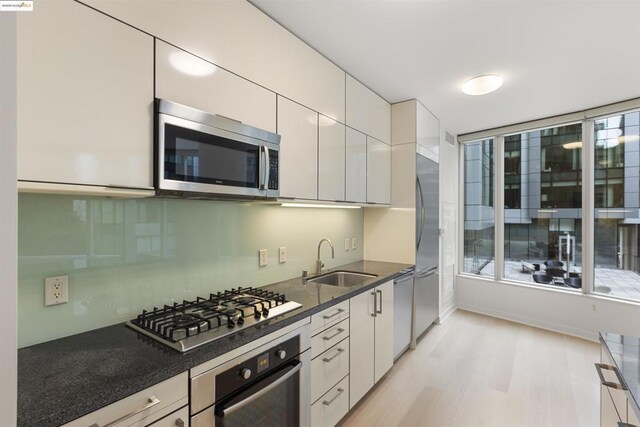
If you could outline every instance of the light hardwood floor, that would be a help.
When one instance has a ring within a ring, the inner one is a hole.
[[[482,315],[458,310],[442,325],[434,326],[422,339],[414,351],[410,350],[399,359],[391,370],[380,382],[341,423],[341,427],[362,426],[487,426],[498,427],[527,426],[536,427],[559,426],[599,426],[599,381],[593,364],[599,360],[599,345],[593,342]]]

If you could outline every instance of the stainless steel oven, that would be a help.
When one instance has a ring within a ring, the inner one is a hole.
[[[221,197],[275,198],[279,196],[279,150],[280,136],[219,115],[214,115],[166,100],[156,100],[156,105],[155,186],[158,194],[188,197]]]
[[[309,354],[310,338],[308,324],[210,370],[193,377],[191,381],[190,414],[192,427],[252,426],[308,426],[310,422],[310,358]]]

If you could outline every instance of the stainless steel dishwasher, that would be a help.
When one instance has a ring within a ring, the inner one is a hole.
[[[410,268],[403,271],[403,274],[395,279],[394,284],[394,362],[409,348],[412,337],[413,323],[413,308],[414,280],[415,268]]]

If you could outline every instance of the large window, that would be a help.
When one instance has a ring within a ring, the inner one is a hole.
[[[596,293],[607,294],[625,298],[640,299],[640,267],[638,257],[640,232],[639,228],[640,220],[639,210],[640,206],[640,157],[639,138],[640,112],[635,112],[598,119],[594,123],[594,289]]]
[[[504,173],[504,277],[513,280],[564,287],[570,289],[578,289],[581,284],[581,217],[582,198],[581,171],[582,124],[578,123],[517,134],[504,137],[505,154]]]
[[[465,144],[465,151],[464,172],[465,194],[464,245],[464,272],[490,276],[493,276],[495,249],[494,239],[495,233],[494,208],[494,139],[488,139]]]
[[[628,111],[607,116],[591,116],[588,110],[583,121],[538,129],[527,129],[516,133],[496,132],[494,138],[467,141],[464,145],[464,272],[512,281],[579,292],[601,294],[640,301],[640,111]],[[583,239],[583,218],[594,227]],[[498,200],[494,201],[494,187],[502,192]],[[497,217],[501,222],[496,234],[495,226]],[[583,161],[590,166],[583,171]],[[495,241],[494,236],[501,236],[501,241]],[[582,129],[590,129],[586,136]]]

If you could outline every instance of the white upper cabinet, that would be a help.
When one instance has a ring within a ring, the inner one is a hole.
[[[352,202],[358,202],[363,203],[367,201],[367,139],[366,135],[356,130],[346,127],[346,200]]]
[[[342,124],[322,115],[319,115],[318,178],[318,199],[330,201],[345,201],[345,126]]]
[[[156,97],[173,101],[213,114],[218,114],[272,132],[276,131],[276,94],[243,78],[233,74],[191,54],[181,50],[161,41],[156,41]]]
[[[33,12],[18,14],[18,93],[18,179],[23,180],[144,188],[152,187],[153,102],[153,41],[152,37],[74,1],[38,2]]]
[[[391,139],[391,108],[389,103],[352,77],[348,75],[346,77],[346,124],[367,134],[374,137],[379,140],[389,144]]]
[[[86,3],[174,45],[193,53],[217,65],[344,123],[345,99],[345,72],[303,42],[250,3],[245,1],[181,1],[178,8],[175,2],[156,1],[88,0]]]
[[[317,167],[318,163],[318,116],[316,112],[287,99],[279,96],[277,103],[278,112],[277,117],[277,133],[281,135],[279,159],[280,177],[280,196],[286,198],[317,199],[318,173]]]
[[[367,203],[386,204],[390,204],[390,198],[391,154],[390,146],[371,137],[367,137]]]
[[[417,136],[417,144],[425,148],[436,155],[436,159],[439,158],[440,131],[438,118],[424,107],[421,103],[417,102],[416,132]]]

